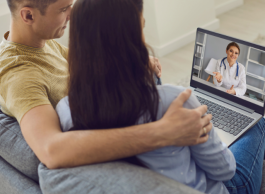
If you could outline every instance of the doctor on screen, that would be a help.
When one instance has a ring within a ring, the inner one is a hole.
[[[230,94],[238,96],[242,96],[245,94],[246,90],[246,79],[245,68],[241,63],[237,62],[237,59],[240,53],[240,48],[237,43],[233,42],[229,44],[228,45],[226,49],[227,57],[218,60],[216,66],[216,72],[212,72],[215,74],[214,79],[214,84],[217,86],[221,86],[227,89],[226,92]]]

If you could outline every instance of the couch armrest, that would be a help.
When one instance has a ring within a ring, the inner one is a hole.
[[[23,136],[19,125],[16,119],[8,116],[6,115],[0,110],[0,156],[12,166],[22,173],[36,182],[38,182],[38,178],[37,169],[40,162],[36,156],[26,142]]]
[[[40,194],[42,193],[38,184],[29,178],[25,176],[14,168],[3,159],[0,156],[0,193],[3,194],[29,194]]]

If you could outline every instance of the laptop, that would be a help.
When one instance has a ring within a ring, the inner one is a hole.
[[[193,62],[191,74],[190,87],[201,103],[207,105],[208,109],[207,113],[213,115],[212,122],[214,127],[222,141],[228,146],[230,146],[241,136],[259,121],[264,115],[265,83],[265,47],[228,36],[199,28],[197,30],[193,58]],[[225,87],[221,86],[217,87],[214,83],[214,77],[212,73],[217,65],[217,60],[227,57],[226,50],[227,45],[232,42],[234,42],[238,44],[240,48],[240,54],[237,59],[237,62],[242,64],[245,66],[246,78],[246,87],[247,89],[244,95],[239,96],[228,94]]]

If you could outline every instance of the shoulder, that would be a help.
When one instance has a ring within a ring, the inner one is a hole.
[[[16,63],[17,60],[20,54],[19,55],[19,50],[15,45],[7,44],[3,42],[0,45],[0,65],[1,67],[7,64],[12,64]]]
[[[160,102],[162,102],[164,104],[171,104],[171,103],[179,94],[185,90],[185,88],[181,86],[177,86],[169,84],[163,84],[165,85],[157,86],[158,93],[160,98]]]
[[[62,131],[68,131],[69,129],[73,127],[72,119],[69,105],[69,101],[68,96],[67,96],[60,100],[56,107],[56,111],[59,117],[60,122]]]
[[[7,44],[3,42],[0,44],[0,55],[3,56],[1,55],[11,56],[16,55],[17,51],[17,47],[14,45]]]
[[[47,85],[47,81],[43,73],[39,67],[33,62],[21,60],[17,59],[20,57],[15,58],[11,57],[12,58],[2,60],[0,56],[0,81],[1,87],[6,86],[6,87],[10,87],[12,85],[18,87],[18,86],[25,89],[26,85],[30,83],[37,83]]]
[[[158,85],[157,88],[158,92],[160,97],[163,98],[170,96],[177,96],[186,89],[182,86],[177,86],[169,84],[165,84],[163,85]]]
[[[245,70],[245,66],[243,64],[239,63],[238,64],[240,69]]]
[[[219,59],[216,61],[220,64],[223,59]]]
[[[157,86],[160,99],[160,104],[161,104],[166,107],[166,111],[174,99],[178,97],[186,88],[185,88],[181,86],[176,86],[168,84],[164,84],[166,85],[158,86],[158,88]],[[185,102],[183,106],[190,109],[196,108],[201,105],[200,104],[197,98],[194,94],[192,94],[189,99]]]
[[[8,43],[2,42],[0,46],[0,72],[2,77],[2,73],[6,74],[10,69],[20,71],[27,70],[29,66],[31,66],[31,70],[37,70],[36,65],[36,53],[31,53],[29,49],[27,51],[26,46],[20,45],[16,43]]]
[[[19,66],[13,65],[8,66],[10,67],[4,67],[0,73],[0,93],[3,98],[7,101],[14,103],[14,99],[18,102],[23,103],[29,102],[31,105],[40,101],[47,100],[48,98],[48,94],[51,89],[51,87],[48,81],[41,71],[32,64],[24,64]]]
[[[0,69],[0,75],[1,81],[2,83],[5,79],[9,79],[6,81],[10,82],[9,78],[10,79],[15,82],[21,82],[19,81],[26,82],[41,82],[44,80],[46,80],[43,74],[43,70],[42,72],[34,63],[26,62],[21,62],[13,61],[15,62],[11,62],[2,67],[1,71]],[[1,64],[1,60],[0,62]]]

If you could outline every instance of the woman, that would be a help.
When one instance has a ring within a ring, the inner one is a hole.
[[[143,0],[78,0],[73,8],[71,16],[69,59],[69,67],[70,75],[68,96],[59,102],[56,109],[59,116],[63,131],[79,129],[101,129],[122,127],[154,121],[162,118],[171,103],[185,88],[166,85],[156,87],[153,78],[153,72],[144,39],[143,32],[144,21],[143,16]],[[236,168],[235,159],[232,153],[220,140],[213,128],[207,142],[203,144],[189,147],[180,147],[170,146],[136,156],[144,165],[157,172],[176,180],[205,193],[226,193],[235,187],[243,187],[235,179],[245,173],[241,171],[235,173]],[[246,158],[248,162],[243,168],[253,172],[253,163],[256,171],[261,172],[265,146],[259,132],[255,137],[251,132],[251,138],[256,138],[252,153],[255,157]],[[261,174],[257,179],[247,176],[252,182],[245,187],[245,192],[259,191],[261,180]],[[200,105],[196,97],[192,95],[184,106],[190,108],[194,108]],[[252,130],[256,132],[261,128],[257,127]],[[225,183],[221,182],[232,178],[232,180]],[[236,157],[244,152],[242,150]],[[255,154],[258,149],[260,154]],[[244,147],[240,144],[240,148]]]
[[[217,86],[221,86],[227,89],[226,92],[230,94],[238,96],[242,96],[245,94],[246,90],[246,79],[245,68],[241,63],[237,62],[237,59],[240,53],[240,48],[237,43],[233,42],[231,42],[231,43],[227,45],[226,51],[227,57],[218,60],[216,66],[216,72],[212,72],[217,75],[214,78],[214,84]]]

